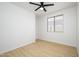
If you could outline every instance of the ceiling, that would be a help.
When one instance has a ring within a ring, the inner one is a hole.
[[[78,3],[76,2],[44,2],[44,4],[49,4],[54,3],[56,5],[53,6],[45,7],[47,11],[48,12],[45,12],[39,9],[40,10],[34,11],[38,6],[30,4],[28,3],[30,2],[12,2],[12,4],[16,5],[22,8],[27,9],[34,12],[34,13],[38,15],[50,13],[55,11],[58,10],[65,8],[72,7],[70,6],[74,6]],[[33,2],[39,4],[41,3],[38,2]]]

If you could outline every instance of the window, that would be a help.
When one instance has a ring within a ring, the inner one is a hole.
[[[54,17],[50,18],[48,20],[48,31],[50,32],[54,32]]]
[[[64,30],[64,22],[63,15],[60,15],[56,16],[48,18],[47,24],[47,28],[48,32],[63,32]]]

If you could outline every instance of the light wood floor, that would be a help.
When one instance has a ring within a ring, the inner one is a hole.
[[[76,48],[74,47],[64,45],[56,43],[53,43],[41,40],[37,40],[36,42],[25,46],[14,50],[9,52],[5,53],[2,55],[0,56],[4,56],[5,57],[6,56],[7,57],[11,56],[9,57],[25,57],[23,56],[30,57],[62,57],[66,56],[69,57],[74,56],[72,57],[76,56],[74,57],[78,56],[77,53]]]

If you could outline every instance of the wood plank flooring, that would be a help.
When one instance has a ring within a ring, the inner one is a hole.
[[[20,48],[18,48],[12,51],[5,53],[2,55],[0,55],[0,56],[9,57],[65,57],[63,56],[68,57],[74,57],[78,56],[77,53],[77,51],[75,47],[68,46],[56,43],[52,43],[47,41],[40,40],[36,40],[36,42],[25,46]]]

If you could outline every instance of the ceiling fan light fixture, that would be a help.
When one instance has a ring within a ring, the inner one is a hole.
[[[41,10],[43,10],[42,6],[40,9]]]
[[[44,4],[44,2],[40,2],[40,4],[35,3],[31,2],[29,2],[30,4],[40,6],[34,10],[37,11],[38,9],[43,10],[46,12],[47,10],[46,11],[45,7],[50,6],[54,6],[54,4]]]

